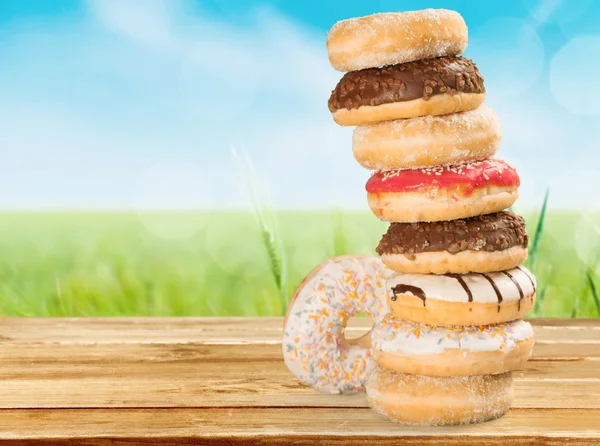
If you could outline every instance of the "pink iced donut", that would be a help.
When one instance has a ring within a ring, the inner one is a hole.
[[[370,351],[370,343],[364,335],[359,341],[350,343],[345,339],[344,332],[347,321],[352,317],[361,312],[377,320],[389,313],[386,303],[386,281],[392,272],[377,257],[348,255],[332,258],[315,268],[299,285],[288,307],[284,324],[283,345],[283,353],[286,366],[301,382],[323,392],[332,394],[360,392],[364,390],[364,384],[374,366]]]

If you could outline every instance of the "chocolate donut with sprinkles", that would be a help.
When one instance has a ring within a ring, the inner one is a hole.
[[[378,68],[372,68],[346,73],[332,92],[327,105],[336,123],[346,126],[371,124],[377,122],[395,120],[430,115],[442,115],[475,109],[482,104],[485,98],[484,80],[473,61],[464,57],[448,56],[421,60]]]
[[[450,166],[407,170],[392,170],[375,172],[366,183],[368,202],[373,213],[381,220],[395,222],[428,222],[452,220],[497,212],[510,207],[517,199],[520,179],[515,169],[504,161],[493,159]]]
[[[536,281],[534,275],[523,265],[515,268],[503,271],[483,273],[457,274],[452,273],[437,275],[411,274],[396,273],[389,278],[386,285],[388,293],[387,302],[392,314],[398,318],[414,322],[445,326],[452,325],[485,325],[517,320],[525,316],[534,307],[536,296]]]
[[[391,223],[376,249],[386,265],[397,272],[417,274],[464,274],[473,272],[480,273],[509,270],[522,264],[527,258],[528,237],[523,218],[508,211],[449,221],[410,223]]]
[[[317,267],[300,283],[289,305],[284,323],[283,346],[284,361],[289,370],[303,383],[323,392],[332,394],[349,393],[364,391],[364,384],[374,367],[370,351],[370,338],[368,334],[354,341],[345,340],[344,331],[348,319],[362,312],[376,320],[390,313],[385,300],[386,293],[385,282],[392,273],[377,257],[348,255],[330,259]]]

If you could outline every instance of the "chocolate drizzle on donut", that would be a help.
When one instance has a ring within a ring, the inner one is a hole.
[[[510,301],[516,300],[518,291],[518,309],[521,310],[522,301],[526,296],[525,286],[526,282],[513,269],[506,271],[498,271],[491,274],[474,272],[466,274],[447,273],[438,275],[432,275],[431,282],[427,279],[423,280],[421,275],[409,275],[405,278],[400,274],[389,279],[420,284],[423,288],[408,283],[390,284],[389,294],[392,301],[396,301],[398,294],[410,293],[422,300],[425,307],[426,292],[435,293],[430,298],[444,300],[443,294],[448,294],[448,300],[460,302],[460,292],[454,284],[441,277],[445,277],[456,280],[464,292],[469,303],[486,303],[492,289],[497,299],[498,314],[501,309],[501,305],[507,297]],[[514,268],[524,273],[531,282],[532,278],[528,271],[521,268]],[[508,284],[509,279],[515,287],[514,291]],[[491,288],[487,288],[486,281]],[[501,288],[505,289],[505,296]],[[479,277],[486,279],[480,281]],[[428,284],[432,286],[430,291]],[[474,299],[478,297],[479,302]],[[471,306],[468,311],[472,311]]]
[[[520,311],[521,307],[521,302],[524,297],[524,294],[522,289],[520,285],[516,279],[507,271],[501,271],[501,273],[508,277],[514,284],[518,290],[520,298],[519,297],[518,306],[518,311]]]
[[[479,273],[479,275],[483,276],[491,285],[493,288],[498,300],[498,314],[500,311],[500,305],[503,301],[503,297],[497,285],[493,279],[491,277],[484,273]]]
[[[531,283],[533,289],[533,293],[537,292],[536,291],[536,287],[534,282],[530,275],[524,271],[523,270],[519,265],[517,268],[517,269],[525,274]]]
[[[458,56],[446,56],[430,59],[426,59],[378,68],[370,68],[346,73],[332,92],[328,102],[329,110],[333,113],[338,110],[343,109],[351,110],[364,106],[375,106],[388,103],[402,102],[418,99],[428,100],[432,96],[444,94],[451,95],[458,93],[469,93],[480,94],[485,92],[484,79],[475,65],[470,59]]]
[[[396,302],[397,298],[397,294],[403,294],[408,292],[414,295],[422,300],[424,307],[426,304],[426,295],[423,289],[415,286],[403,284],[399,284],[392,287],[392,293],[391,300]]]
[[[448,274],[444,274],[444,276],[456,279],[462,287],[466,293],[468,298],[468,302],[473,302],[473,296],[471,291],[469,287],[464,280],[460,274],[446,273]]]

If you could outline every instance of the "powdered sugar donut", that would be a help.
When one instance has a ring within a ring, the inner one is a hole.
[[[388,303],[391,313],[399,319],[436,325],[486,325],[516,320],[525,316],[533,307],[536,297],[536,280],[534,275],[522,265],[510,270],[484,273],[431,275],[427,274],[394,274],[387,280]]]
[[[501,139],[501,127],[499,118],[491,108],[483,106],[474,110],[442,116],[431,116],[382,122],[377,124],[360,126],[354,130],[352,142],[354,158],[365,168],[372,170],[413,169],[464,163],[486,159],[494,155],[499,148]]]
[[[434,376],[464,376],[496,374],[520,369],[531,356],[533,345],[533,330],[530,324],[522,320],[492,325],[478,326],[450,326],[442,327],[415,323],[398,319],[391,315],[378,321],[371,332],[373,357],[380,367],[411,374]]]
[[[358,392],[364,390],[364,383],[374,366],[370,355],[368,336],[361,339],[368,342],[357,341],[350,343],[344,338],[344,330],[348,319],[362,312],[377,320],[389,313],[385,300],[386,289],[385,283],[391,272],[378,258],[367,256],[341,256],[328,260],[314,269],[299,285],[288,308],[284,324],[283,343],[283,353],[286,366],[302,382],[320,391],[333,394]]]
[[[392,170],[375,172],[369,179],[366,185],[369,206],[374,214],[382,220],[396,222],[431,222],[464,218],[501,211],[511,206],[517,199],[520,179],[515,169],[504,161],[493,159],[449,166],[407,170]]]
[[[495,375],[436,377],[406,374],[377,367],[372,374],[366,386],[368,401],[373,410],[391,421],[405,424],[424,425],[455,425],[481,422],[497,418],[503,415],[510,409],[514,396],[514,389],[512,372]]]
[[[344,72],[396,64],[418,60],[460,54],[466,49],[468,41],[468,31],[465,21],[458,12],[442,9],[425,9],[425,10],[394,13],[380,13],[362,17],[344,20],[336,23],[328,33],[327,46],[330,63],[337,70]]]

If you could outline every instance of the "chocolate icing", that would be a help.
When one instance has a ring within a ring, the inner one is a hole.
[[[491,277],[484,273],[478,273],[482,276],[488,281],[493,288],[498,300],[498,314],[500,311],[500,304],[503,300],[503,297],[501,292],[498,287],[494,281]]]
[[[469,250],[491,252],[505,250],[515,246],[527,247],[528,241],[524,219],[520,216],[508,211],[467,218],[449,221],[409,223],[391,223],[376,249],[378,255],[389,254],[403,254],[408,256],[424,252],[435,252],[446,251],[453,254]]]
[[[469,287],[464,280],[460,274],[448,273],[443,275],[444,276],[453,278],[457,280],[466,293],[468,298],[468,301],[471,302],[473,301],[473,295]]]
[[[415,286],[403,284],[398,284],[392,288],[392,295],[391,300],[395,302],[397,298],[397,294],[404,294],[409,292],[422,300],[424,307],[426,304],[426,296],[424,291],[420,288]]]
[[[533,280],[529,274],[524,272],[520,266],[516,266],[518,270],[523,272],[528,278],[532,286],[534,294],[536,292],[536,288],[534,280]],[[519,292],[521,297],[519,301],[519,304],[518,309],[520,310],[521,301],[523,298],[522,290],[521,288],[515,280],[515,285],[519,288]],[[508,274],[510,273],[504,272],[504,274]]]
[[[506,276],[513,282],[517,289],[520,297],[518,303],[518,310],[520,311],[521,306],[521,302],[524,297],[524,294],[522,289],[520,285],[516,279],[507,271],[502,271],[502,273]],[[533,286],[533,281],[530,280],[535,292],[535,286]]]
[[[525,274],[529,280],[533,288],[533,292],[535,293],[536,289],[535,283],[534,281],[529,274],[525,273],[521,267],[519,266],[517,266],[517,269]]]
[[[469,59],[458,56],[448,56],[421,60],[378,68],[371,68],[346,73],[338,83],[332,92],[328,103],[329,109],[332,113],[343,108],[350,110],[365,106],[376,106],[382,104],[414,100],[420,98],[427,100],[432,96],[443,94],[453,95],[458,92],[479,94],[485,92],[484,80],[474,63]]]
[[[396,302],[398,294],[403,294],[410,293],[422,300],[424,306],[426,306],[427,297],[423,289],[412,285],[404,284],[400,283],[391,288],[392,294],[391,300]],[[447,273],[449,274],[444,274],[444,276],[456,279],[467,294],[468,302],[473,302],[473,295],[471,290],[460,274]],[[503,300],[503,295],[495,282],[491,277],[484,273],[475,273],[485,278],[491,285],[496,295],[498,302],[498,312],[500,312],[500,305]],[[519,309],[520,311],[520,304],[523,294],[521,287],[511,274],[503,270],[503,273],[508,276],[518,288],[520,294]]]

